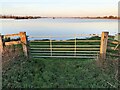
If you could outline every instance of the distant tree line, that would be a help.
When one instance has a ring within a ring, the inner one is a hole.
[[[52,19],[59,18],[83,18],[96,19],[120,19],[120,17],[114,16],[110,15],[112,16],[107,16],[99,17],[101,16],[97,17],[48,17],[34,16],[21,16],[7,15],[0,15],[0,18],[7,18],[12,19],[10,18],[15,19],[31,19],[44,18],[54,18]]]
[[[118,17],[116,16],[106,16],[102,17],[97,17],[99,18],[103,18],[114,19],[118,19]]]
[[[120,19],[120,17],[114,16],[110,15],[112,16],[107,16],[99,17],[101,16],[97,17],[86,17],[84,18],[88,18],[99,19]]]
[[[7,15],[0,15],[0,18],[8,18],[12,19],[10,18],[15,19],[33,19],[42,18],[39,16],[19,16]]]

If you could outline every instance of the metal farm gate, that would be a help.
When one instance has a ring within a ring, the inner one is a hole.
[[[68,58],[97,58],[99,56],[100,50],[100,45],[101,39],[100,35],[96,34],[81,34],[77,35],[73,35],[69,36],[71,35],[65,36],[29,36],[30,54],[33,58],[47,57],[51,57]],[[61,40],[59,39],[62,38]]]
[[[52,57],[69,58],[98,58],[98,57],[102,60],[106,59],[108,56],[112,57],[119,58],[120,54],[120,42],[118,38],[118,40],[114,40],[114,36],[108,35],[109,32],[102,32],[102,34],[101,35],[95,34],[81,34],[77,35],[59,36],[49,36],[51,37],[45,36],[28,36],[27,37],[26,32],[20,32],[16,34],[14,34],[0,35],[0,55],[2,56],[4,49],[5,46],[8,46],[17,44],[21,44],[22,46],[23,51],[25,56],[27,57],[32,56],[33,58],[48,57]],[[17,39],[12,39],[15,37],[20,37]]]

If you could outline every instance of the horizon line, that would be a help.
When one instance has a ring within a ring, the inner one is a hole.
[[[7,15],[4,15],[0,14],[0,16],[17,16],[22,17],[23,16],[23,17],[27,16],[38,17],[107,17],[111,16],[116,17],[120,17],[117,15],[108,15],[96,16],[45,16],[35,15],[9,15],[11,14]]]

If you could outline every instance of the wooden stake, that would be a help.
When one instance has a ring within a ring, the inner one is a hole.
[[[27,42],[26,32],[20,32],[20,37],[23,49],[24,54],[27,58],[28,57],[28,53]]]
[[[100,54],[100,59],[102,60],[106,59],[106,54],[107,46],[108,36],[109,32],[102,32],[101,39]]]
[[[2,56],[3,48],[2,35],[0,33],[0,90],[2,90]]]
[[[2,56],[3,49],[3,45],[2,36],[0,33],[0,56]]]

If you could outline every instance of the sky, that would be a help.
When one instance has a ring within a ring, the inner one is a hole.
[[[21,16],[28,15],[38,16],[57,17],[77,17],[94,16],[107,16],[111,15],[118,16],[118,1],[120,0],[18,0],[0,0],[0,14],[3,15],[23,15]]]

